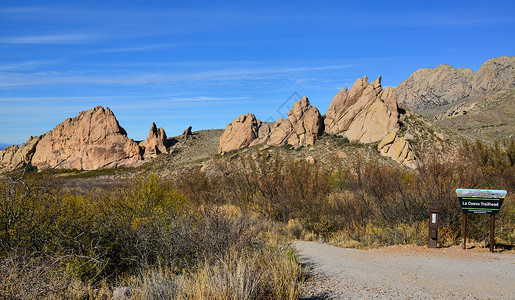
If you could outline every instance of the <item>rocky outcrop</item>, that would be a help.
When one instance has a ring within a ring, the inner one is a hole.
[[[0,165],[3,171],[10,171],[18,169],[28,164],[35,166],[39,169],[61,168],[90,170],[123,166],[136,166],[142,161],[141,149],[136,142],[128,138],[125,130],[121,127],[110,109],[99,106],[89,110],[81,112],[77,117],[67,119],[52,130],[38,137],[32,137],[24,144],[19,147],[11,146],[0,153]]]
[[[182,137],[187,138],[188,138],[192,137],[193,133],[192,135],[192,126],[189,126],[188,128],[183,131],[182,136]]]
[[[127,137],[125,130],[121,127],[110,109],[99,106],[89,110],[81,112],[77,117],[69,118],[42,136],[36,147],[31,163],[39,169],[61,168],[90,170],[120,166],[132,165],[142,159],[138,144]]]
[[[30,137],[27,142],[21,145],[22,146],[14,145],[5,148],[4,151],[0,151],[0,168],[11,170],[19,169],[30,163],[31,159],[34,154],[36,146],[42,136],[36,137]]]
[[[416,111],[421,111],[456,102],[468,97],[476,97],[497,92],[503,90],[515,88],[515,57],[504,56],[491,59],[485,62],[476,74],[470,69],[456,69],[448,65],[441,65],[433,69],[425,68],[416,71],[406,80],[400,83],[395,89],[398,95],[398,102],[404,106]]]
[[[379,141],[389,132],[398,127],[398,119],[399,117],[397,105],[396,95],[392,88],[388,87],[383,90],[381,83],[381,77],[369,84],[366,76],[356,80],[350,91],[346,88],[339,92],[333,99],[326,114],[325,125],[325,131],[330,134],[335,135],[341,135],[346,137],[352,141],[357,141],[363,143],[369,143]]]
[[[515,56],[511,57],[507,55],[502,57],[492,58],[484,63],[477,72],[472,82],[472,89],[474,93],[481,94],[493,92],[508,89],[515,88]]]
[[[395,89],[398,96],[398,102],[404,106],[417,111],[431,108],[451,103],[468,96],[472,89],[471,83],[474,77],[474,72],[470,69],[456,69],[449,65],[441,65],[433,69],[429,68],[420,69],[410,75],[408,79],[400,83]]]
[[[245,114],[242,115],[226,126],[226,128],[224,132],[220,138],[220,145],[218,151],[221,153],[239,149],[243,148],[250,145],[259,135],[259,125],[258,121],[253,114]]]
[[[378,149],[381,155],[389,157],[401,164],[411,168],[416,168],[416,158],[413,150],[412,149],[411,145],[406,137],[402,137],[398,135],[398,130],[396,129],[387,134],[381,141],[378,146]]]
[[[144,159],[154,158],[161,153],[167,153],[167,149],[165,145],[167,137],[165,132],[163,128],[158,129],[155,123],[153,122],[150,129],[149,134],[146,140],[140,143],[140,146],[145,150],[143,155]]]
[[[314,144],[316,139],[323,133],[324,126],[322,117],[318,109],[310,104],[308,98],[304,97],[293,105],[292,109],[288,113],[288,119],[279,118],[272,126],[268,123],[257,120],[253,114],[246,114],[239,117],[229,124],[226,128],[220,140],[219,152],[222,153],[243,148],[250,145],[264,144],[274,146],[289,144],[296,148]]]
[[[324,126],[323,119],[318,109],[311,105],[307,97],[303,97],[301,100],[296,102],[288,113],[288,119],[284,120],[281,118],[275,122],[271,129],[267,144],[273,146],[289,144],[296,148],[314,144],[316,139],[323,133]]]

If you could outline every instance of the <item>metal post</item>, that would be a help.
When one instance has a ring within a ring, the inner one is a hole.
[[[466,233],[467,225],[467,214],[465,213],[463,214],[462,223],[462,228],[463,240],[463,244],[462,246],[463,250],[466,250],[466,239],[467,231]]]
[[[495,215],[493,214],[491,214],[490,223],[490,252],[494,253],[494,235],[495,219]]]
[[[436,206],[431,206],[430,209],[430,216],[429,231],[429,235],[428,248],[437,248],[438,232],[439,211],[438,207]]]

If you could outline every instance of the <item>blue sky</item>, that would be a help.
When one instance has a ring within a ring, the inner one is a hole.
[[[470,67],[476,72],[483,62],[492,57],[515,54],[515,1],[314,1],[113,1],[15,1],[1,0],[0,5],[0,142],[12,144],[25,142],[29,136],[43,134],[68,117],[77,116],[78,112],[100,105],[110,107],[130,137],[136,140],[145,139],[152,122],[165,129],[169,136],[178,135],[191,124],[194,129],[221,128],[243,113],[251,112],[263,120],[274,120],[284,114],[290,97],[305,96],[324,114],[332,98],[339,90],[365,75],[372,79],[382,76],[384,86],[395,86],[419,68],[449,64],[455,67]]]

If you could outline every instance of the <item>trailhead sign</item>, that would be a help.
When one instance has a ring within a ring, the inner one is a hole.
[[[493,214],[497,214],[500,209],[505,197],[506,197],[507,191],[503,190],[493,190],[471,189],[457,189],[456,191],[458,199],[460,203],[462,210],[464,214],[472,213]]]

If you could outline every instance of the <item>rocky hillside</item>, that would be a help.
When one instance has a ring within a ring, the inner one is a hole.
[[[416,111],[420,111],[431,108],[455,102],[469,95],[472,90],[471,83],[474,77],[474,72],[470,69],[456,69],[449,65],[441,65],[433,69],[426,68],[420,69],[415,72],[406,80],[400,83],[395,89],[398,95],[398,99],[399,103],[408,108]]]
[[[515,88],[515,57],[504,56],[490,59],[483,64],[476,74],[470,69],[456,69],[448,65],[441,65],[433,69],[426,68],[418,70],[412,74],[408,79],[400,83],[395,89],[398,95],[398,102],[402,105],[419,113],[432,108],[457,102],[463,99],[480,97],[503,90]]]
[[[473,99],[465,99],[452,105],[444,106],[439,110],[433,110],[426,112],[433,117],[435,123],[443,126],[452,128],[475,137],[482,138],[487,140],[504,139],[515,135],[515,89],[509,89]],[[446,109],[442,112],[441,113],[441,109]]]

